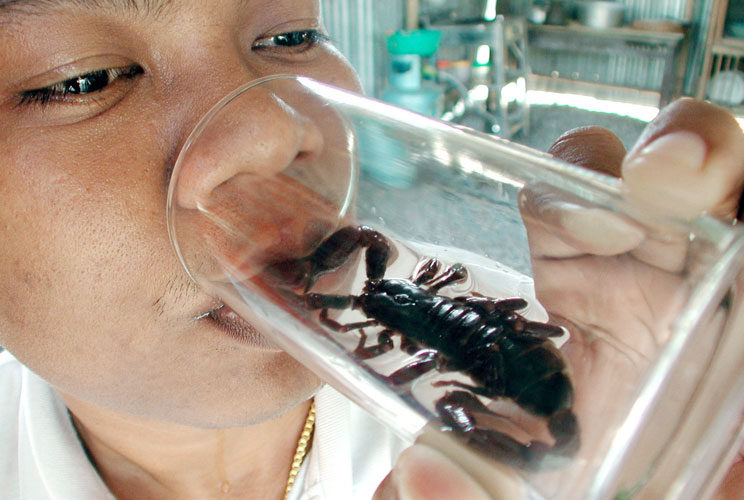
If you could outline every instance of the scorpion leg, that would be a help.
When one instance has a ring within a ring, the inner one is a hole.
[[[472,393],[463,391],[449,392],[436,403],[436,409],[446,427],[442,430],[458,433],[471,446],[480,451],[524,470],[537,470],[541,468],[546,457],[555,451],[555,447],[538,440],[534,440],[523,443],[500,431],[493,429],[484,429],[477,426],[476,414],[491,415],[497,415],[490,410]],[[556,422],[556,427],[563,422]]]
[[[336,331],[343,333],[353,330],[360,329],[371,326],[375,326],[379,323],[374,320],[346,324],[342,324],[328,317],[328,309],[323,309],[319,317],[321,324]]]
[[[443,367],[440,367],[440,372],[447,371],[459,371],[469,375],[475,380],[479,380],[485,384],[485,386],[470,384],[457,380],[441,380],[433,383],[435,387],[452,386],[491,398],[500,397],[504,395],[505,389],[505,383],[504,362],[503,357],[498,350],[491,350],[489,362],[485,365],[476,362],[470,365],[461,365],[455,362],[451,359],[445,362]]]
[[[328,309],[342,309],[352,307],[355,300],[355,296],[345,295],[340,295],[309,293],[304,296],[305,306],[309,309],[322,309],[318,320],[325,326],[336,331],[343,332],[370,326],[374,326],[379,323],[374,320],[345,324],[342,324],[328,317]]]
[[[416,359],[405,366],[397,370],[385,378],[394,385],[401,385],[410,382],[437,367],[437,361],[438,353],[432,350],[420,351]]]
[[[419,344],[413,341],[408,337],[404,336],[401,336],[401,340],[400,347],[406,354],[414,355],[422,350],[422,346]]]
[[[578,450],[580,446],[579,427],[575,414],[570,409],[565,409],[557,412],[550,416],[548,423],[548,428],[555,441],[553,448],[553,454],[568,457],[573,456]]]
[[[394,348],[390,335],[394,331],[386,329],[378,334],[378,345],[366,347],[367,334],[362,329],[371,326],[375,326],[379,324],[376,320],[371,320],[346,324],[342,324],[328,317],[328,312],[329,308],[346,308],[353,304],[354,300],[353,296],[338,295],[306,294],[305,297],[307,307],[311,309],[322,309],[319,318],[321,324],[335,331],[344,333],[353,330],[360,330],[360,339],[353,353],[361,359],[368,359],[388,352]]]
[[[327,294],[309,293],[304,295],[305,306],[309,309],[340,309],[349,308],[354,305],[355,297],[350,295],[339,295]]]
[[[392,339],[390,335],[394,331],[387,329],[382,331],[377,335],[378,344],[373,346],[366,346],[367,336],[365,332],[360,328],[360,339],[353,353],[353,354],[361,359],[368,359],[379,356],[392,350],[394,347]]]
[[[524,321],[521,332],[541,338],[556,337],[563,336],[565,332],[563,328],[559,326],[535,321]]]
[[[478,391],[479,387],[474,385],[468,384],[460,381],[454,380],[440,380],[442,381],[437,381],[432,384],[434,387],[452,386],[474,392]]]
[[[453,299],[457,302],[470,307],[486,315],[513,312],[526,308],[528,304],[526,300],[518,297],[505,299],[498,299],[481,296],[460,296]]]
[[[516,312],[527,307],[528,303],[522,298],[495,299],[482,296],[460,296],[453,299],[457,302],[474,309],[486,315],[498,315],[505,320],[509,322],[516,333],[521,333],[540,338],[559,337],[564,334],[564,330],[559,326],[536,321],[532,321],[528,320]]]

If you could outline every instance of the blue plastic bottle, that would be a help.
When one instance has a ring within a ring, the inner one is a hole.
[[[441,116],[443,101],[443,91],[435,83],[422,79],[422,58],[432,56],[438,48],[440,32],[428,30],[398,31],[388,38],[388,50],[390,54],[390,63],[387,87],[381,95],[382,100],[397,106],[429,116],[436,117]],[[373,179],[388,186],[406,188],[414,184],[417,176],[417,166],[412,158],[408,157],[401,147],[385,140],[386,134],[382,131],[378,134],[373,132],[362,140],[368,144],[367,154],[374,155],[365,162],[363,158],[362,164],[367,166],[366,170]]]

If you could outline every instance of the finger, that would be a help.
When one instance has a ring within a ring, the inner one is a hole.
[[[373,496],[372,500],[399,500],[399,497],[397,493],[397,488],[394,473],[390,472],[378,487],[375,492]]]
[[[414,445],[403,451],[396,464],[390,480],[383,482],[381,487],[375,495],[374,500],[491,500],[485,492],[472,478],[453,462],[432,448],[422,445]],[[390,481],[394,484],[395,496],[391,496]]]
[[[659,234],[624,215],[605,209],[592,206],[574,196],[545,185],[532,185],[523,187],[519,195],[518,201],[529,244],[531,259],[554,258],[568,259],[585,255],[614,256],[630,253],[639,261],[665,271],[677,273],[683,269],[687,258],[690,237],[685,233],[665,230]]]
[[[637,247],[643,241],[645,234],[643,230],[629,219],[613,212],[589,206],[574,196],[545,185],[533,185],[524,187],[519,196],[519,204],[529,241],[532,257],[568,258],[586,254],[599,255],[616,255],[625,253]]]
[[[590,207],[546,186],[533,185],[524,189],[520,196],[520,205],[528,230],[533,256],[566,258],[585,254],[608,255],[618,255],[636,247],[644,237],[643,232],[628,220],[606,211]],[[561,160],[596,171],[619,177],[622,162],[626,152],[622,142],[610,131],[601,127],[590,126],[576,128],[561,135],[547,151]]]
[[[615,221],[598,210],[586,211],[573,210],[560,215],[561,223],[567,233],[573,227],[574,234],[563,233],[562,240],[568,242],[578,250],[599,255],[610,255],[633,249],[633,254],[641,261],[672,271],[678,271],[683,264],[686,253],[686,245],[677,239],[670,241],[665,240],[657,241],[651,235],[641,242],[640,228],[636,227],[629,233],[629,220],[622,221],[617,225],[613,225]],[[583,127],[566,132],[555,142],[549,151],[559,158],[572,163],[616,176],[620,175],[625,154],[625,150],[621,141],[609,130],[599,127]],[[542,238],[535,237],[531,239],[545,243],[550,243],[551,249],[535,247],[546,255],[569,257],[570,252],[564,251],[560,254],[561,247],[548,239],[542,231]],[[663,117],[648,128],[645,134],[658,129],[658,125],[664,121]],[[644,134],[636,145],[636,149],[648,137]],[[548,212],[554,210],[542,210]]]
[[[548,152],[567,162],[600,172],[606,173],[616,177],[620,176],[621,166],[626,150],[620,139],[607,129],[595,126],[575,128],[560,136],[550,148]]]
[[[737,215],[741,190],[744,185],[744,135],[735,119],[723,109],[713,105],[689,99],[682,99],[665,108],[645,130],[622,164],[624,185],[629,197],[642,204],[671,215],[688,218],[704,213],[723,218],[732,218]]]
[[[718,491],[714,497],[714,500],[742,500],[744,497],[744,459],[734,464],[727,473]]]

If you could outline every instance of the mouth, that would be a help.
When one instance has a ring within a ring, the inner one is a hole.
[[[196,321],[202,321],[211,323],[224,333],[243,344],[263,349],[277,351],[282,351],[279,347],[264,336],[252,325],[240,316],[234,310],[223,304],[221,304],[216,307],[196,317]]]

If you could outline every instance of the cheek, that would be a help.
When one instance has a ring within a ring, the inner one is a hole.
[[[107,137],[122,137],[123,129],[114,136],[99,129],[91,136],[40,132],[12,143],[0,143],[0,150],[9,152],[1,168],[0,198],[3,202],[0,218],[0,230],[3,240],[0,253],[0,343],[25,361],[61,359],[86,353],[94,357],[107,348],[108,332],[124,342],[148,313],[164,282],[176,268],[167,239],[163,217],[165,193],[162,169],[150,165],[157,165],[158,147],[147,150],[133,133],[125,140],[112,141]],[[68,137],[83,137],[72,142]]]

